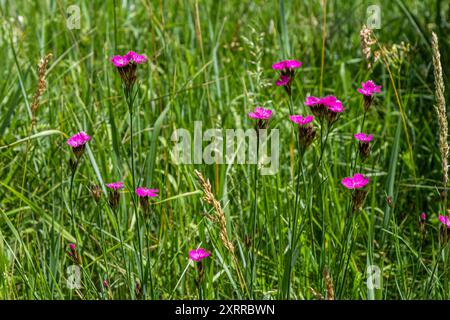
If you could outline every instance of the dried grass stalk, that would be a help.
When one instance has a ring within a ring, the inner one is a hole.
[[[361,47],[363,54],[363,55],[367,62],[367,69],[371,69],[372,65],[372,60],[371,62],[372,55],[372,51],[371,46],[377,43],[373,36],[373,31],[365,25],[364,24],[362,28],[360,31],[360,37]],[[374,56],[375,60],[376,61],[378,57],[378,55]]]
[[[216,200],[211,190],[211,185],[209,180],[205,180],[203,176],[199,171],[195,170],[195,174],[197,175],[198,179],[204,194],[203,198],[208,204],[212,205],[215,213],[214,215],[207,214],[207,218],[214,223],[219,225],[220,229],[220,237],[225,247],[232,253],[234,253],[234,246],[230,240],[228,236],[226,221],[224,212],[219,201]]]
[[[443,194],[445,199],[447,193],[448,175],[448,157],[449,149],[447,140],[448,132],[448,126],[444,93],[445,89],[443,78],[442,68],[440,58],[438,39],[435,33],[433,31],[432,36],[432,47],[433,57],[432,57],[434,69],[435,87],[435,94],[437,103],[436,108],[438,118],[439,128],[439,146],[441,157],[442,164],[443,168],[443,181],[444,189]]]
[[[41,59],[38,65],[38,85],[32,100],[31,108],[32,114],[32,125],[33,127],[36,123],[36,113],[39,107],[40,103],[40,98],[44,93],[46,89],[47,85],[46,84],[46,73],[49,61],[52,57],[52,53],[48,53],[45,57]]]

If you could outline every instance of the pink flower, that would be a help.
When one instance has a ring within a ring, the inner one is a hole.
[[[359,141],[368,143],[369,142],[373,140],[373,134],[370,134],[368,135],[364,133],[358,133],[353,136]]]
[[[116,191],[117,190],[122,189],[124,187],[124,183],[122,182],[113,182],[105,185],[107,186],[107,187]]]
[[[139,198],[140,196],[141,198],[148,197],[157,197],[158,195],[159,190],[157,189],[151,189],[143,187],[137,187],[135,191]]]
[[[211,253],[202,248],[197,248],[199,249],[191,250],[189,252],[189,258],[194,261],[200,261],[205,258],[210,256],[211,254]]]
[[[75,251],[76,249],[76,245],[74,243],[70,243],[69,246],[72,251]]]
[[[104,280],[103,282],[103,286],[105,289],[109,288],[110,285],[109,284],[108,280]]]
[[[303,126],[304,125],[313,121],[314,117],[312,116],[306,116],[304,117],[300,115],[291,115],[290,118],[291,122],[292,120],[293,122]]]
[[[336,113],[340,113],[344,111],[342,104],[343,103],[334,96],[327,96],[323,98],[321,98],[321,104],[322,104],[328,108],[328,110],[329,110]]]
[[[450,218],[446,216],[440,215],[439,216],[439,221],[444,225],[448,227],[446,228],[450,228]]]
[[[67,144],[74,148],[77,148],[86,144],[92,138],[86,133],[84,132],[80,132],[72,136],[67,140]]]
[[[321,98],[318,98],[313,96],[309,96],[306,98],[305,105],[309,106],[313,106],[321,104]]]
[[[273,64],[272,67],[275,70],[279,70],[296,69],[301,67],[302,63],[296,60],[285,60]]]
[[[424,212],[422,212],[420,216],[420,219],[423,221],[425,221],[427,217],[426,213]]]
[[[356,173],[353,177],[347,177],[343,179],[342,180],[341,182],[346,188],[351,189],[358,189],[362,188],[368,184],[369,183],[369,179],[365,177],[361,174],[360,173]]]
[[[124,57],[126,57],[128,60],[137,64],[143,64],[147,62],[147,57],[144,55],[137,54],[137,53],[133,51],[129,51]]]
[[[381,91],[381,86],[376,85],[372,80],[369,80],[366,82],[361,83],[362,88],[358,88],[357,91],[365,96],[371,96],[375,93],[380,93]]]
[[[260,107],[256,107],[254,111],[249,113],[248,114],[249,117],[254,119],[258,119],[267,120],[271,117],[272,113],[272,110],[268,109],[265,109]]]
[[[121,68],[126,66],[130,63],[130,59],[126,56],[125,56],[116,55],[111,58],[111,61],[116,67]]]
[[[290,81],[290,77],[285,75],[283,75],[276,81],[276,85],[279,86],[283,86],[287,85]]]

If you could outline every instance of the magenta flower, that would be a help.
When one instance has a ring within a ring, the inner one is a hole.
[[[290,80],[289,76],[283,75],[276,81],[276,85],[279,86],[286,86],[290,81]]]
[[[72,148],[76,148],[80,147],[84,145],[89,141],[91,140],[91,137],[86,133],[82,131],[72,136],[67,140],[67,144],[71,146]]]
[[[305,105],[310,106],[308,107],[315,106],[321,104],[321,98],[318,98],[313,96],[309,96],[306,98]]]
[[[448,228],[450,228],[450,218],[446,216],[440,215],[439,216],[439,220],[442,224]]]
[[[295,69],[297,69],[301,67],[302,63],[296,60],[285,60],[273,64],[272,67],[275,70],[279,70],[280,72],[280,78],[276,81],[276,85],[279,86],[283,86],[285,89],[288,95],[291,96],[291,84],[294,78],[295,74]]]
[[[365,96],[371,96],[375,93],[380,93],[381,91],[381,85],[379,86],[375,84],[372,80],[368,80],[368,81],[364,83],[363,81],[361,84],[362,88],[358,88],[357,91]]]
[[[366,134],[361,132],[361,133],[354,134],[354,137],[359,141],[367,143],[373,140],[373,134]]]
[[[197,248],[199,249],[191,250],[189,252],[189,258],[194,261],[200,261],[210,256],[211,254],[211,253],[202,248]]]
[[[312,96],[308,96],[304,102],[306,106],[310,107],[314,115],[320,119],[326,117],[329,122],[332,123],[337,119],[339,113],[343,113],[344,109],[341,101],[334,96],[330,95],[320,98]]]
[[[427,217],[426,213],[424,212],[422,212],[420,216],[420,219],[423,221],[425,221]]]
[[[139,199],[140,204],[145,214],[149,212],[149,199],[154,197],[158,197],[159,190],[157,189],[151,189],[143,187],[137,187],[135,191]]]
[[[357,173],[352,177],[347,177],[343,179],[342,179],[341,183],[348,189],[358,189],[362,188],[368,184],[369,182],[369,178],[364,177],[362,174],[358,173]]]
[[[159,190],[157,189],[151,189],[143,187],[137,187],[135,191],[139,198],[140,196],[141,198],[148,197],[157,197],[158,195]]]
[[[70,243],[69,246],[72,251],[75,251],[76,249],[76,245],[74,243]]]
[[[105,185],[107,186],[107,187],[116,191],[123,188],[124,187],[124,183],[122,182],[113,182]]]
[[[265,109],[260,107],[256,107],[254,111],[249,113],[248,114],[249,117],[255,119],[267,120],[271,117],[272,113],[272,110],[268,109]]]
[[[301,125],[302,126],[313,121],[314,117],[312,116],[306,116],[304,117],[300,115],[291,115],[290,118],[290,120],[297,124]]]
[[[126,66],[130,63],[130,59],[126,56],[125,56],[116,55],[111,58],[111,61],[116,67],[121,68]]]
[[[136,81],[136,70],[138,64],[143,64],[147,62],[147,57],[144,55],[140,55],[133,51],[129,51],[125,56],[116,55],[111,58],[111,62],[116,66],[119,74],[126,89],[126,92],[129,92],[132,88]]]
[[[130,61],[136,64],[143,64],[147,62],[147,57],[144,55],[137,54],[137,53],[133,51],[129,51],[124,57]]]
[[[290,70],[296,69],[301,67],[302,64],[303,63],[296,60],[285,60],[273,64],[272,67],[275,70],[285,71]]]

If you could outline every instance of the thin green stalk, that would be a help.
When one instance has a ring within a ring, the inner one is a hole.
[[[252,261],[251,270],[250,295],[253,300],[253,285],[254,277],[256,270],[256,257],[255,246],[256,238],[255,240],[257,225],[257,217],[258,195],[258,173],[259,151],[259,143],[260,141],[259,130],[257,127],[257,134],[256,163],[254,170],[254,193],[255,197],[254,202],[253,218],[252,237],[252,251],[251,258],[252,256],[251,263]]]

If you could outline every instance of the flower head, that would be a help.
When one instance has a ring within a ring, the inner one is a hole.
[[[139,198],[140,196],[141,198],[148,197],[157,197],[158,195],[159,190],[157,189],[151,189],[143,187],[137,187],[135,191]]]
[[[369,178],[364,177],[362,174],[358,173],[357,173],[352,177],[347,177],[341,180],[341,182],[346,188],[351,189],[358,189],[362,188],[368,184],[369,182]]]
[[[306,98],[305,105],[310,106],[308,107],[315,106],[321,104],[321,98],[318,98],[313,96],[309,96]]]
[[[280,72],[280,78],[276,81],[276,85],[279,86],[283,86],[285,89],[288,95],[291,96],[291,84],[294,78],[295,74],[295,69],[296,69],[300,68],[302,64],[300,61],[294,60],[284,60],[273,64],[272,67],[275,70],[279,70]]]
[[[84,145],[89,141],[91,140],[91,137],[86,133],[82,131],[72,136],[67,140],[67,144],[71,146],[72,148],[76,148],[80,147]]]
[[[114,63],[112,64],[118,68],[122,68],[126,66],[130,63],[130,61],[129,57],[125,56],[116,55],[111,58],[111,62]]]
[[[249,113],[248,114],[249,117],[255,119],[268,120],[272,115],[272,110],[268,109],[265,109],[260,107],[256,107],[254,111]]]
[[[154,197],[158,197],[159,190],[157,189],[151,189],[143,187],[137,187],[135,191],[139,199],[140,204],[145,214],[149,212],[149,199]]]
[[[361,132],[361,133],[354,134],[355,139],[362,142],[367,143],[373,140],[373,134],[366,134]]]
[[[273,64],[272,67],[274,70],[278,70],[283,71],[295,69],[300,68],[302,64],[302,62],[295,60],[284,60]]]
[[[74,243],[70,243],[69,246],[70,250],[75,251],[76,249],[76,245]]]
[[[191,250],[189,252],[189,258],[194,261],[200,261],[207,257],[208,257],[212,254],[211,253],[202,248],[197,248],[199,249]]]
[[[111,61],[117,69],[120,76],[124,85],[128,93],[136,81],[136,70],[138,64],[143,64],[147,62],[147,57],[144,55],[140,55],[133,51],[129,51],[125,56],[116,55],[111,58]]]
[[[372,80],[368,80],[366,83],[362,82],[361,85],[362,88],[358,88],[357,91],[365,96],[371,96],[375,93],[380,93],[381,91],[381,85],[379,86],[375,84]]]
[[[290,120],[297,124],[301,125],[302,126],[313,121],[314,117],[312,116],[306,116],[304,117],[300,115],[291,115],[290,118]]]
[[[282,75],[276,82],[276,85],[279,86],[286,86],[290,81],[290,77],[286,75]]]
[[[427,217],[426,213],[424,212],[422,212],[420,216],[421,221],[425,221]]]
[[[446,216],[440,215],[439,216],[439,220],[442,224],[448,228],[450,228],[450,218]]]
[[[124,187],[124,183],[122,182],[113,182],[105,185],[107,186],[107,187],[116,191],[123,188]]]
[[[129,51],[124,57],[130,61],[136,64],[143,64],[147,62],[147,57],[144,55],[137,54],[137,53],[133,51]]]

